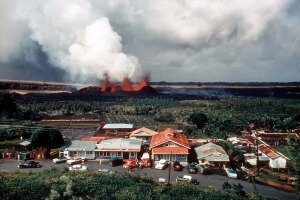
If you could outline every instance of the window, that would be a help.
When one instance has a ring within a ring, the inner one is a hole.
[[[175,146],[175,143],[171,142],[167,142],[169,143],[165,143],[164,146]]]
[[[135,153],[134,152],[130,152],[130,157],[135,157]]]
[[[122,157],[122,152],[118,152],[118,157]]]
[[[180,154],[176,157],[181,158],[185,158],[185,155]]]
[[[86,153],[87,155],[91,155],[92,153],[92,151],[87,151]]]
[[[110,156],[110,152],[102,151],[104,152],[100,152],[100,156],[103,157],[109,157]]]

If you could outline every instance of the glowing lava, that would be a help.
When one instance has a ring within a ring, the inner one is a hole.
[[[123,85],[121,86],[115,83],[112,83],[109,79],[108,75],[105,75],[105,78],[103,82],[102,83],[102,87],[101,91],[104,92],[113,92],[122,91],[126,92],[139,91],[145,87],[149,86],[149,83],[147,75],[138,85],[132,85],[131,81],[126,75],[123,80]]]

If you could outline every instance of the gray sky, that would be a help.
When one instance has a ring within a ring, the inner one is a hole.
[[[137,0],[128,1],[70,0],[29,1],[1,0],[0,5],[0,79],[28,79],[50,81],[62,81],[95,84],[106,72],[114,80],[121,80],[126,75],[138,81],[145,73],[151,73],[151,81],[196,81],[209,82],[226,81],[230,82],[263,81],[285,82],[290,81],[300,81],[300,0],[254,0],[250,1],[232,0],[185,0],[153,1]]]

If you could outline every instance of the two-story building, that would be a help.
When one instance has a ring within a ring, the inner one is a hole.
[[[188,141],[187,137],[185,135],[170,128],[167,128],[167,129],[152,136],[150,147],[152,155],[152,160],[156,163],[161,159],[165,159],[171,161],[178,161],[183,164],[187,164],[188,154],[189,156],[189,151],[191,148]]]

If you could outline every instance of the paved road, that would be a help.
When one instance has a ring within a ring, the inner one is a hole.
[[[230,183],[238,183],[242,184],[246,192],[255,192],[254,185],[245,181],[230,178],[225,176],[217,175],[208,175],[196,174],[192,176],[196,178],[200,181],[200,186],[210,186],[220,188],[225,181],[227,181]],[[31,172],[38,171],[42,171],[48,169],[55,168],[62,169],[70,167],[65,163],[59,164],[55,164],[48,160],[44,161],[39,161],[39,163],[43,165],[42,168],[32,169],[19,169],[18,166],[19,161],[12,159],[0,159],[0,171],[17,171],[26,172],[33,171]],[[296,194],[284,192],[268,186],[256,184],[256,187],[259,193],[264,196],[274,197],[275,198],[285,200],[294,200],[298,199],[300,200],[300,196],[296,195]],[[141,170],[135,169],[129,173],[145,175],[153,178],[153,179],[158,181],[159,178],[168,178],[168,169],[164,170],[158,170],[147,168],[139,169]],[[95,171],[101,168],[106,168],[111,169],[115,171],[123,173],[126,172],[121,166],[115,167],[110,167],[105,163],[101,164],[95,161],[89,161],[84,164],[87,165],[89,170]],[[179,172],[171,170],[171,182],[175,182],[176,176],[181,175],[188,174],[185,168],[183,172]]]

